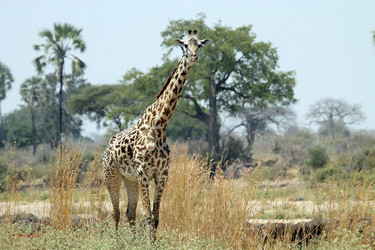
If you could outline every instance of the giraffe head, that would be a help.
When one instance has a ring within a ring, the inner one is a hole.
[[[178,39],[174,41],[181,46],[184,52],[189,57],[190,57],[192,62],[196,62],[198,58],[199,50],[202,46],[205,46],[209,44],[212,40],[207,38],[202,40],[199,40],[197,34],[197,30],[193,30],[193,35],[191,30],[188,30],[188,35],[186,40]]]

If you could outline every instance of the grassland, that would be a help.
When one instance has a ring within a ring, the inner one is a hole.
[[[294,174],[281,177],[277,172],[271,182],[265,180],[265,175],[269,175],[270,169],[262,164],[239,179],[223,179],[219,172],[214,179],[209,177],[210,162],[207,158],[196,155],[188,155],[188,144],[177,144],[173,145],[170,173],[168,183],[162,199],[158,239],[151,247],[143,234],[142,223],[142,206],[139,202],[137,214],[138,232],[135,236],[130,230],[123,216],[118,233],[114,229],[111,204],[103,183],[99,148],[91,157],[84,157],[87,153],[84,144],[72,145],[68,144],[53,155],[44,158],[40,163],[42,170],[33,170],[30,162],[27,171],[22,172],[24,178],[19,178],[20,174],[17,170],[18,152],[10,150],[7,159],[9,167],[6,177],[6,189],[0,195],[0,215],[4,215],[0,225],[0,249],[143,249],[147,248],[166,249],[286,249],[294,248],[321,249],[374,249],[375,242],[374,184],[362,176],[354,175],[350,178],[313,185]],[[287,230],[274,240],[265,232],[261,233],[249,229],[253,223],[310,219],[321,218],[336,222],[324,230],[321,235],[309,241],[292,241],[292,230]],[[17,213],[35,215],[39,218],[48,218],[48,223],[41,223],[36,230],[31,224],[23,221],[14,222],[6,216]],[[121,208],[122,216],[126,209],[126,192],[123,188]],[[43,188],[37,185],[41,177],[47,185]],[[21,188],[26,183],[32,183],[31,187]],[[284,165],[280,163],[279,170],[283,169]],[[80,175],[84,168],[85,175]]]

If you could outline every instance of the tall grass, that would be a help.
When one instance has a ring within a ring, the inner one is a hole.
[[[170,172],[166,190],[164,192],[161,205],[161,222],[160,229],[170,233],[178,229],[180,240],[187,241],[193,237],[198,237],[203,235],[226,246],[233,248],[240,248],[246,240],[243,230],[244,223],[250,215],[251,206],[248,202],[254,200],[256,183],[239,185],[236,181],[223,179],[219,173],[214,179],[210,178],[210,171],[211,167],[207,165],[207,159],[203,159],[198,156],[191,156],[187,155],[188,147],[185,143],[185,145],[175,145],[172,151]]]
[[[309,192],[308,198],[313,207],[310,211],[303,211],[288,199],[290,194],[302,194],[298,187],[287,192],[282,192],[276,188],[270,189],[259,188],[264,173],[269,174],[261,165],[243,178],[236,180],[222,179],[220,172],[214,178],[210,178],[211,162],[205,157],[188,154],[188,144],[174,144],[172,151],[169,178],[162,198],[158,240],[154,246],[163,249],[218,249],[247,249],[264,248],[287,249],[297,247],[296,243],[291,243],[292,231],[287,231],[279,238],[274,241],[265,241],[267,231],[260,236],[248,230],[248,219],[261,218],[303,218],[303,216],[323,218],[335,221],[315,243],[306,247],[331,249],[373,247],[375,239],[374,231],[374,184],[361,176],[339,182],[332,182],[304,188],[303,193]],[[51,156],[48,166],[49,184],[49,212],[51,228],[43,233],[38,239],[17,241],[19,229],[14,225],[0,224],[0,248],[6,248],[6,243],[18,248],[29,248],[34,244],[43,248],[74,247],[105,249],[107,247],[132,249],[149,247],[142,235],[132,235],[125,220],[126,190],[122,188],[121,204],[122,220],[118,235],[114,230],[112,211],[108,194],[103,184],[101,161],[102,149],[97,149],[93,160],[89,163],[83,182],[77,183],[78,174],[84,163],[85,147],[80,143],[76,145],[66,143],[58,147],[55,155]],[[74,215],[89,217],[93,223],[86,227],[76,230],[72,225],[72,219]],[[9,179],[8,202],[18,200],[17,183],[9,171]],[[138,212],[139,215],[143,205],[139,201]],[[15,153],[8,158],[11,163]],[[346,242],[339,241],[342,237]],[[8,209],[9,214],[13,210]],[[34,211],[24,211],[30,213]]]
[[[97,147],[94,155],[94,160],[90,163],[86,173],[85,178],[83,182],[84,187],[83,188],[85,193],[84,200],[87,200],[89,204],[87,213],[90,214],[99,220],[108,220],[110,216],[109,217],[109,212],[105,205],[107,193],[106,189],[104,186],[104,181],[102,167],[102,148]]]
[[[71,224],[71,219],[73,204],[73,195],[77,182],[77,178],[80,167],[83,163],[83,155],[84,149],[81,143],[75,146],[67,144],[59,144],[58,149],[57,147],[55,160],[50,160],[50,164],[49,168],[50,174],[50,210],[51,226],[56,229],[62,229]]]

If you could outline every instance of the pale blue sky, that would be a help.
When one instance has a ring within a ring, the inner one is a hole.
[[[297,113],[301,123],[310,105],[324,97],[342,98],[353,104],[360,103],[367,117],[366,121],[356,128],[375,129],[375,47],[372,42],[372,33],[375,29],[375,1],[343,0],[330,1],[326,0],[314,1],[293,0],[287,1],[234,1],[191,0],[186,1],[64,1],[0,0],[0,61],[9,67],[15,79],[14,85],[7,98],[2,104],[3,112],[7,113],[15,109],[21,102],[19,94],[19,86],[27,78],[37,74],[31,62],[39,54],[33,50],[33,44],[42,43],[37,33],[45,28],[52,29],[54,22],[61,23],[66,22],[83,29],[83,37],[87,45],[86,53],[78,56],[87,63],[86,79],[93,84],[116,83],[128,69],[135,67],[145,71],[154,66],[162,63],[161,58],[165,51],[160,47],[161,41],[160,33],[167,27],[169,20],[195,18],[198,13],[205,13],[207,17],[207,24],[211,25],[221,20],[223,24],[234,28],[251,23],[259,41],[268,41],[278,48],[281,69],[286,71],[295,70],[297,81],[295,92],[298,102],[293,108]],[[94,126],[88,126],[86,134],[96,131]]]

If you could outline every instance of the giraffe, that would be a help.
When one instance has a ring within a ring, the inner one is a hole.
[[[119,201],[120,188],[122,181],[124,181],[128,196],[128,201],[126,215],[133,232],[135,227],[136,210],[140,193],[143,207],[146,217],[148,229],[148,236],[150,240],[156,239],[156,233],[159,222],[159,210],[162,194],[168,178],[169,158],[170,150],[166,140],[166,128],[175,108],[190,70],[193,63],[197,61],[199,49],[203,46],[207,45],[212,41],[209,39],[198,40],[197,31],[188,30],[187,40],[178,39],[174,41],[180,45],[184,53],[177,66],[169,77],[153,103],[146,109],[138,121],[134,126],[124,130],[110,138],[108,145],[103,155],[103,170],[105,178],[105,184],[109,192],[114,211],[115,227],[117,230],[120,218]],[[155,184],[154,202],[152,211],[151,209],[149,193],[149,183],[153,180]]]

